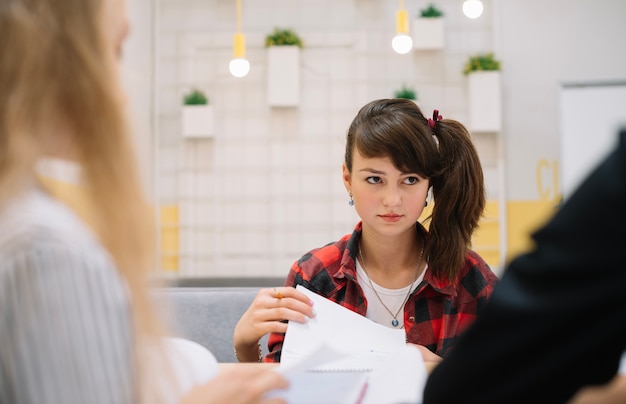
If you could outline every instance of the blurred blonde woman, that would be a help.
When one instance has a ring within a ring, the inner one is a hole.
[[[0,225],[0,403],[108,403],[171,402],[172,395],[158,397],[158,392],[164,391],[167,369],[153,371],[163,350],[157,349],[164,332],[147,294],[146,279],[154,252],[151,212],[142,193],[123,102],[117,64],[128,29],[124,0],[0,0]],[[254,369],[240,369],[221,374],[192,390],[181,401],[185,403],[219,402],[242,403],[261,401],[267,390],[285,387],[285,381],[274,371]],[[36,165],[44,156],[74,161],[81,167],[81,181],[89,208],[89,224],[44,187],[36,174]]]

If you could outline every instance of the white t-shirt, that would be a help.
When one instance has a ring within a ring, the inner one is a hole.
[[[428,268],[427,265],[420,275],[412,284],[400,289],[388,289],[381,286],[372,281],[370,286],[370,280],[360,263],[357,259],[356,261],[357,277],[365,295],[368,305],[366,317],[379,324],[398,329],[404,327],[404,311],[403,302],[405,305],[405,300],[410,287],[411,292],[422,282],[425,273]],[[378,297],[382,300],[389,310],[395,314],[398,311],[396,318],[399,324],[395,327],[391,324],[394,318],[381,303]],[[379,296],[377,297],[375,291],[371,288],[374,287]]]

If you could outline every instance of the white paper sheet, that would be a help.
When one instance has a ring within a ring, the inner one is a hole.
[[[404,329],[393,329],[376,323],[356,313],[309,290],[301,285],[297,285],[296,289],[310,297],[314,301],[314,305],[317,315],[310,319],[307,323],[289,322],[281,354],[281,365],[290,366],[292,362],[310,354],[320,345],[325,345],[338,352],[346,354],[345,358],[332,361],[320,366],[317,370],[372,370],[386,357],[405,346],[406,337]]]

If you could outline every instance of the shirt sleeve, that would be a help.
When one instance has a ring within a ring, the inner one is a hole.
[[[0,254],[0,309],[2,326],[0,330],[0,402],[44,404],[49,403],[131,403],[136,401],[132,321],[126,289],[108,255],[101,249],[72,251],[61,243],[34,243],[23,249]]]

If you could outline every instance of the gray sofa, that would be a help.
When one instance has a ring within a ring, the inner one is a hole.
[[[215,356],[219,362],[237,362],[233,348],[233,332],[236,324],[262,287],[281,286],[284,281],[275,279],[270,279],[264,285],[256,286],[176,286],[160,288],[155,288],[153,292],[157,303],[164,317],[168,323],[174,335],[194,341],[208,348]],[[267,335],[261,339],[262,354],[267,354]]]

